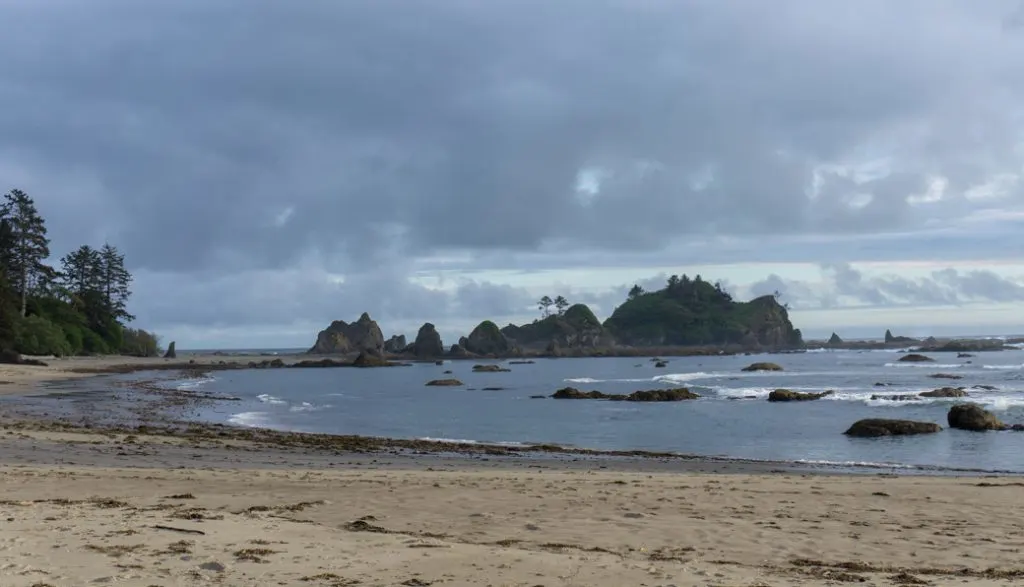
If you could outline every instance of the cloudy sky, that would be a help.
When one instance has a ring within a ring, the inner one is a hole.
[[[19,186],[33,196],[47,218],[56,253],[109,240],[122,248],[136,280],[132,307],[140,325],[191,348],[308,346],[326,323],[370,311],[388,336],[433,321],[449,344],[484,317],[503,323],[533,319],[535,298],[548,293],[590,303],[606,317],[631,283],[659,284],[672,272],[723,280],[740,298],[780,290],[805,334],[879,335],[888,326],[902,334],[1024,332],[1024,150],[1024,7],[1016,0],[486,0],[32,0],[0,0],[0,191]]]

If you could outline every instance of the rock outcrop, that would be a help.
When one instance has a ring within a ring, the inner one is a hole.
[[[509,372],[512,370],[497,364],[477,364],[472,367],[472,372]]]
[[[924,355],[913,353],[904,356],[898,359],[899,362],[934,362],[934,359]]]
[[[740,370],[746,372],[771,371],[783,371],[783,368],[777,364],[769,362],[756,362]]]
[[[979,431],[1002,430],[1008,428],[996,416],[974,403],[965,403],[952,406],[947,415],[948,425],[953,428],[970,431]]]
[[[439,379],[429,381],[424,385],[429,386],[460,386],[464,385],[462,382],[456,379]]]
[[[960,388],[945,387],[921,393],[918,396],[928,398],[954,398],[967,397],[968,393]]]
[[[410,350],[417,358],[425,359],[441,357],[446,353],[441,338],[434,325],[428,322],[422,325],[418,331],[416,338]]]
[[[407,347],[407,341],[405,335],[394,335],[384,343],[383,350],[388,353],[396,354],[403,353]]]
[[[700,396],[686,388],[643,390],[637,391],[627,395],[619,394],[607,394],[597,391],[586,392],[570,387],[557,390],[551,397],[555,399],[599,399],[613,401],[652,402],[670,402],[696,399]]]
[[[887,344],[899,344],[919,342],[915,339],[910,337],[902,336],[894,336],[891,332],[891,330],[887,329],[884,336],[884,342]]]
[[[356,322],[349,324],[343,321],[335,321],[327,328],[319,333],[315,345],[307,352],[311,354],[346,354],[364,351],[379,356],[383,355],[384,347],[384,339],[379,325],[364,312]]]
[[[831,395],[835,392],[830,390],[818,393],[810,393],[798,392],[786,389],[777,389],[770,392],[768,398],[768,402],[814,401]]]
[[[616,309],[603,325],[621,344],[645,347],[674,346],[709,346],[738,345],[757,350],[778,350],[801,347],[803,343],[800,331],[794,328],[789,318],[787,309],[772,296],[763,296],[747,302],[737,302],[720,287],[699,279],[673,276],[665,288],[657,291],[636,293]]]
[[[468,336],[460,339],[459,345],[474,355],[494,355],[498,356],[512,354],[514,346],[501,331],[495,323],[489,320],[484,320]]]
[[[941,431],[941,426],[932,422],[925,422],[890,419],[863,419],[854,423],[844,434],[856,437],[874,437],[908,435],[933,433]]]
[[[547,354],[571,354],[581,351],[591,351],[595,349],[609,348],[615,345],[614,337],[608,332],[589,308],[583,304],[576,304],[566,309],[564,313],[550,316],[522,326],[508,325],[500,330],[515,346],[527,349],[553,351]]]
[[[176,358],[176,342],[172,340],[169,344],[167,349],[163,357],[167,359],[172,359]]]
[[[839,345],[843,344],[843,340],[839,336],[837,333],[833,332],[829,339],[827,344],[832,345]]]

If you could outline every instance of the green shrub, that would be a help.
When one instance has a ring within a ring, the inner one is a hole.
[[[64,356],[72,354],[72,350],[63,330],[51,321],[41,316],[29,316],[17,322],[16,327],[15,350],[22,354],[31,355],[47,355]]]
[[[121,354],[130,356],[145,357],[152,357],[159,356],[161,350],[158,343],[158,337],[154,334],[141,329],[125,328],[122,333],[122,341],[120,349]]]

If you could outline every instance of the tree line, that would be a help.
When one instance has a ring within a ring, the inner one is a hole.
[[[559,316],[563,315],[565,311],[570,305],[566,298],[560,295],[553,299],[549,296],[545,295],[537,303],[538,308],[541,312],[543,318],[546,318],[552,315],[552,307],[555,307],[555,314]]]
[[[156,356],[159,352],[157,337],[147,331],[126,327],[134,318],[126,309],[131,293],[132,276],[125,267],[125,256],[109,242],[97,248],[85,244],[62,257],[57,268],[48,264],[51,254],[46,224],[31,197],[20,189],[11,189],[0,204],[0,352],[32,355],[125,354],[139,356]]]

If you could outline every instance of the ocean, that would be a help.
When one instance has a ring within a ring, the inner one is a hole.
[[[472,373],[473,362],[420,363],[405,367],[366,369],[343,368],[218,371],[203,379],[164,383],[221,395],[240,397],[241,401],[221,402],[196,414],[201,421],[306,432],[517,445],[539,443],[604,450],[666,451],[689,455],[842,466],[878,467],[907,470],[955,470],[1024,473],[1024,432],[973,433],[946,429],[936,434],[893,438],[850,438],[841,433],[861,418],[895,418],[937,422],[946,428],[946,412],[959,399],[927,399],[912,402],[871,399],[875,394],[911,394],[946,386],[967,387],[971,400],[986,407],[1007,423],[1024,423],[1024,350],[980,353],[971,358],[957,358],[956,353],[932,353],[932,363],[898,363],[903,351],[813,350],[801,353],[753,356],[673,357],[664,369],[645,358],[579,358],[537,359],[534,364],[509,364],[510,372]],[[684,386],[701,395],[701,399],[670,403],[648,403],[538,399],[566,386],[612,393]],[[835,390],[834,395],[816,401],[772,403],[766,397],[775,388],[809,391]],[[785,371],[749,373],[740,370],[755,360],[777,362]],[[426,381],[449,377],[461,379],[465,387],[426,387]],[[935,373],[956,374],[962,380],[932,379]],[[994,386],[996,390],[971,389],[978,385]]]

